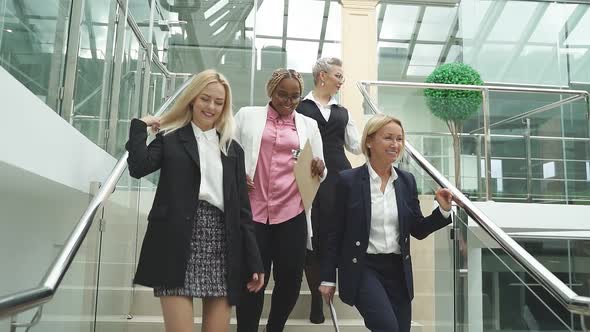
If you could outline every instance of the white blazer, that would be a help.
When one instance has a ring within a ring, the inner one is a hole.
[[[243,147],[245,158],[245,166],[246,174],[252,179],[254,179],[261,143],[263,133],[266,123],[268,109],[268,105],[262,107],[258,106],[241,108],[235,116],[236,129],[235,132],[235,140]],[[313,156],[319,158],[324,162],[323,151],[323,145],[320,133],[316,121],[295,111],[295,124],[299,140],[300,149],[303,149],[308,139],[312,149]],[[312,250],[311,241],[312,234],[311,219],[311,210],[306,210],[308,237],[307,245],[308,249]],[[320,180],[323,181],[327,175],[327,168],[325,168]]]

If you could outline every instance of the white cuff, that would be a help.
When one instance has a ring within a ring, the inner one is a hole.
[[[450,217],[452,210],[447,211],[443,209],[443,208],[439,206],[439,210],[442,215],[445,219],[448,219]]]
[[[330,282],[322,281],[320,285],[323,286],[335,287],[336,285],[336,283],[332,282]]]

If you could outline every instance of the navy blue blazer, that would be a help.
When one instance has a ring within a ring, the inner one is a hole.
[[[338,267],[338,275],[339,295],[342,301],[350,305],[354,305],[359,280],[364,263],[369,241],[371,214],[371,198],[368,166],[366,164],[356,168],[340,172],[336,188],[335,206],[342,207],[334,211],[334,218],[326,237],[326,249],[321,258],[321,281],[336,282],[336,271]],[[420,209],[415,178],[411,173],[394,168],[399,176],[394,182],[399,220],[399,243],[403,260],[403,271],[409,296],[413,298],[413,282],[409,235],[419,239],[423,239],[433,232],[446,226],[451,222],[451,218],[444,218],[437,207],[430,216],[424,217]]]

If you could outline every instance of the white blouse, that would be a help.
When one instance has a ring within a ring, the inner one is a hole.
[[[370,178],[371,206],[371,216],[369,241],[367,251],[370,254],[387,254],[392,253],[401,254],[401,249],[399,243],[399,220],[394,181],[399,177],[393,166],[391,175],[388,180],[383,193],[381,191],[381,178],[374,170],[369,162],[367,162]],[[443,210],[439,205],[439,210],[444,218],[448,218],[452,212]]]
[[[369,241],[367,251],[368,254],[400,253],[400,247],[398,242],[399,236],[399,225],[398,212],[394,182],[399,177],[393,166],[391,175],[388,180],[383,193],[380,191],[382,181],[380,177],[373,169],[370,163],[367,163],[369,173],[371,200],[371,216]]]
[[[203,132],[198,126],[191,122],[196,141],[197,141],[200,165],[201,178],[198,199],[206,201],[224,212],[223,187],[223,169],[221,161],[221,152],[219,146],[219,138],[215,128]]]
[[[344,138],[345,142],[344,147],[350,152],[357,155],[361,154],[362,152],[358,131],[355,124],[350,111],[347,110],[348,116],[348,122],[345,129],[345,136]],[[308,99],[314,102],[320,111],[323,117],[328,122],[331,114],[331,105],[338,104],[335,98],[331,97],[330,101],[328,103],[325,107],[320,103],[316,101],[311,91],[305,96],[304,100]]]

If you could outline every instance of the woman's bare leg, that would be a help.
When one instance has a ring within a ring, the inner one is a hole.
[[[175,296],[163,296],[160,297],[166,332],[194,332],[193,299],[189,297]]]
[[[202,327],[202,332],[225,332],[229,331],[231,312],[231,307],[226,297],[211,297],[202,299],[203,303],[202,316],[203,316]]]

